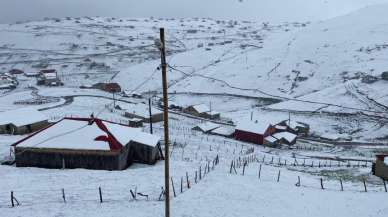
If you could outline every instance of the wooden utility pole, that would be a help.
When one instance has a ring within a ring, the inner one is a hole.
[[[168,89],[167,82],[167,69],[166,56],[165,45],[164,28],[160,28],[160,41],[161,61],[162,74],[163,86],[163,101],[164,117],[163,115],[164,121],[164,129],[165,151],[165,204],[165,217],[170,217],[170,202],[169,179],[169,138],[168,115],[168,100],[167,87]]]
[[[151,98],[149,98],[149,113],[150,127],[150,133],[153,134],[153,124],[152,121],[153,123],[152,116],[151,101]]]

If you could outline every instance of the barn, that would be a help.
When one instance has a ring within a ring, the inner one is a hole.
[[[64,118],[58,122],[17,142],[12,145],[14,149],[16,166],[21,167],[63,168],[78,168],[108,170],[124,170],[134,162],[153,164],[160,158],[159,137],[150,134],[144,133],[139,129],[99,119],[91,118]]]
[[[380,155],[376,155],[376,161],[373,163],[372,170],[373,175],[377,176],[387,181],[388,181],[388,154],[378,154]]]
[[[23,109],[9,110],[11,111],[0,112],[0,134],[5,134],[20,135],[34,132],[46,127],[49,125],[48,118],[42,113],[34,109],[28,108],[21,108]]]
[[[275,127],[271,124],[267,122],[249,121],[242,121],[240,122],[239,122],[235,130],[234,137],[238,140],[257,144],[262,145],[264,144],[264,138],[271,135],[276,131]]]

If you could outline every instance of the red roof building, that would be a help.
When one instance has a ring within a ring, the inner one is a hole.
[[[237,125],[234,135],[235,139],[246,142],[254,143],[256,144],[263,145],[264,143],[264,138],[271,135],[276,132],[275,128],[272,124],[266,123],[255,122],[251,121],[246,121],[248,122],[242,122]]]

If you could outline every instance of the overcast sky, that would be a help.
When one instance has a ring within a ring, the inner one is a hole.
[[[127,17],[209,17],[222,19],[256,20],[273,22],[317,20],[324,19],[347,13],[370,4],[382,2],[387,2],[388,0],[242,0],[241,2],[238,0],[0,0],[0,23],[12,23],[18,21],[35,20],[39,20],[45,17],[71,17],[94,16]]]

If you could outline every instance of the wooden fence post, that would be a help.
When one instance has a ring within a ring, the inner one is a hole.
[[[386,182],[383,178],[383,183],[385,191],[386,193],[387,191],[387,189]]]
[[[248,163],[244,162],[243,167],[243,172],[242,174],[244,177],[245,173],[245,169],[247,164]]]
[[[187,188],[190,189],[190,183],[189,179],[188,172],[186,172],[186,176]]]
[[[66,198],[64,188],[62,188],[62,197],[65,204],[66,202]]]
[[[181,177],[180,191],[182,194],[183,192],[183,177]]]
[[[195,183],[197,183],[197,171],[195,171]]]
[[[234,162],[233,159],[230,166],[230,175],[232,172],[232,170]]]
[[[300,175],[299,177],[298,175],[298,181],[295,185],[298,187],[302,186],[301,185]]]
[[[103,203],[102,195],[102,191],[100,186],[99,189],[99,193],[100,203]]]
[[[202,170],[200,165],[199,172],[199,180],[203,179],[202,178]]]
[[[176,197],[176,193],[174,184],[173,179],[171,176],[171,182],[173,191],[174,197]]]
[[[277,178],[277,182],[281,181],[280,180],[280,172],[281,174],[280,170],[279,170]]]
[[[364,187],[364,191],[367,192],[367,190],[366,181],[364,177],[363,181]]]
[[[261,174],[262,164],[260,164],[258,178],[260,179],[261,178]]]
[[[13,208],[14,206],[14,200],[13,197],[14,199],[13,192],[13,191],[11,191],[11,204]]]
[[[324,190],[323,179],[321,178],[320,177],[321,189]]]
[[[345,190],[343,188],[343,184],[342,179],[340,179],[341,191]]]

